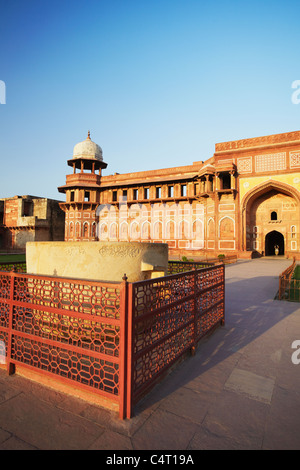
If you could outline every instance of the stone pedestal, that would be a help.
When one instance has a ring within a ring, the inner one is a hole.
[[[149,279],[167,274],[168,264],[168,245],[160,243],[122,242],[30,242],[26,244],[26,260],[28,273],[64,277],[69,277],[81,279],[112,281],[121,281],[125,273],[129,282]]]

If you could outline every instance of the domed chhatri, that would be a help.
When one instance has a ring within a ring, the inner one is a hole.
[[[66,184],[62,186],[58,187],[58,191],[66,194],[66,202],[61,202],[60,207],[65,213],[65,241],[94,241],[97,239],[95,214],[97,208],[100,203],[100,194],[101,172],[108,165],[103,161],[102,154],[102,150],[99,145],[92,141],[89,132],[86,140],[75,145],[72,158],[67,161],[68,166],[73,167],[73,173],[66,175]]]
[[[95,159],[99,161],[103,161],[103,156],[101,147],[90,139],[90,131],[88,131],[88,135],[86,139],[86,140],[83,141],[78,143],[74,146],[73,155],[73,159],[78,158]]]

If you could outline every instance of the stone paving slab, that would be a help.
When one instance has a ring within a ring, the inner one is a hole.
[[[57,407],[53,410],[53,405],[47,403],[42,400],[37,400],[34,396],[24,393],[20,393],[12,399],[2,403],[0,407],[0,427],[17,439],[27,443],[36,448],[46,450],[80,449],[84,449],[88,447],[104,432],[104,428],[95,423],[91,422]]]
[[[244,394],[250,398],[256,400],[266,403],[270,404],[274,388],[275,380],[273,379],[261,376],[248,371],[237,368],[235,368],[226,382],[224,386],[225,390],[230,390],[234,391],[238,393]]]
[[[266,421],[263,445],[265,449],[273,450],[273,449],[296,450],[300,450],[300,412],[300,391],[295,391],[277,386],[274,391],[271,404],[269,408],[269,412]]]
[[[246,396],[229,391],[224,391],[220,400],[216,402],[207,415],[202,425],[202,429],[210,433],[210,435],[215,437],[219,443],[225,438],[227,448],[253,450],[262,448],[264,435],[265,423],[268,414],[269,406],[258,401],[250,399]],[[210,446],[214,445],[214,441],[211,438]],[[217,447],[210,447],[211,450]]]
[[[276,260],[259,259],[250,261],[243,261],[226,266],[226,323],[200,342],[195,356],[189,357],[147,395],[135,408],[135,416],[130,420],[120,420],[115,412],[98,407],[26,379],[17,375],[7,376],[5,371],[0,370],[0,449],[7,450],[61,449],[120,450],[163,450],[240,449],[300,449],[300,365],[293,364],[291,360],[293,340],[300,339],[300,304],[274,300],[278,287],[278,276],[292,261],[283,259]]]

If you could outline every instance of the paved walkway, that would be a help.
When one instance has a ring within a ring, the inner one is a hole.
[[[0,370],[0,449],[57,449],[162,450],[229,449],[300,449],[300,365],[293,364],[291,357],[294,351],[291,347],[292,342],[300,338],[300,304],[273,300],[278,288],[278,276],[292,261],[283,259],[274,260],[264,258],[226,266],[226,324],[200,343],[195,356],[188,358],[148,395],[135,409],[135,416],[130,420],[120,421],[116,414],[47,388],[18,376],[8,376]]]

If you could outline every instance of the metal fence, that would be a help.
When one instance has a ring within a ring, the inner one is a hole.
[[[9,271],[22,272],[26,272],[26,261],[22,262],[18,261],[20,262],[0,262],[0,272],[3,271]]]
[[[130,285],[129,301],[132,306],[128,329],[128,352],[130,356],[128,362],[129,367],[127,384],[128,390],[127,397],[128,415],[130,410],[139,399],[157,380],[163,374],[181,357],[188,351],[194,352],[197,342],[215,326],[224,323],[224,265],[219,265],[147,281],[137,282]]]
[[[205,268],[208,267],[213,266],[217,263],[213,262],[206,262],[182,261],[169,261],[168,264],[168,274],[175,274],[185,272],[189,270]],[[220,261],[217,262],[220,263]]]
[[[278,299],[281,300],[295,301],[300,302],[300,279],[294,278],[294,274],[296,267],[296,261],[295,256],[291,265],[287,269],[283,271],[279,277],[279,284]]]
[[[187,270],[198,269],[216,265],[221,263],[226,264],[231,264],[237,262],[237,255],[231,255],[229,256],[220,257],[212,258],[208,258],[204,260],[198,261],[187,260],[185,261],[177,261],[173,260],[168,262],[168,274],[173,274],[182,272],[186,272]]]
[[[122,311],[122,295],[125,284],[103,283],[79,280],[41,276],[11,272],[1,272],[0,277],[0,339],[6,346],[6,360],[9,373],[13,373],[17,364],[43,372],[71,384],[75,383],[85,389],[94,391],[122,405],[123,383],[119,377],[120,370],[125,368],[121,362],[124,358],[124,325],[125,317]]]
[[[118,405],[120,418],[131,418],[134,405],[176,361],[188,351],[194,351],[198,341],[213,328],[224,321],[224,266],[222,264],[145,281],[130,283],[124,278],[121,283],[97,282],[12,272],[0,272],[0,345],[4,343],[8,372],[12,373],[20,365],[101,395]]]

